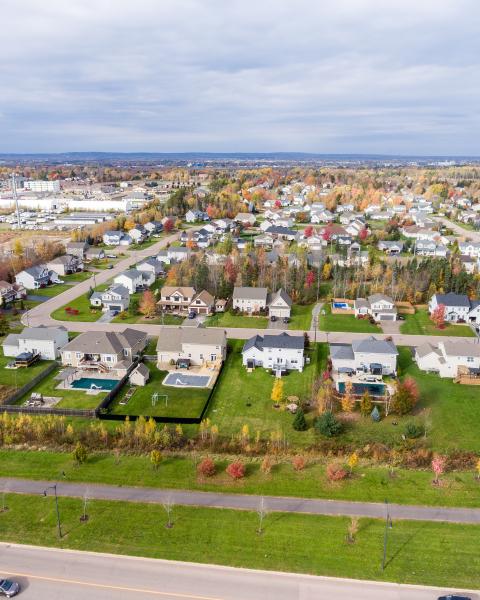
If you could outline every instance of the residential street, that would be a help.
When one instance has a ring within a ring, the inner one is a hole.
[[[121,486],[61,481],[57,485],[57,491],[60,496],[83,498],[87,488],[89,499],[112,500],[161,504],[167,499],[178,505],[196,506],[242,510],[258,510],[260,496],[236,494]],[[386,513],[385,505],[381,503],[355,502],[347,501],[265,496],[265,503],[269,511],[336,516],[352,516],[378,518],[383,519]],[[480,524],[480,509],[435,507],[389,504],[389,513],[392,519],[451,522]],[[43,493],[43,490],[52,482],[10,478],[0,478],[0,488],[15,493],[38,495]]]
[[[23,589],[19,598],[38,600],[58,600],[66,598],[70,600],[130,600],[134,598],[163,598],[168,600],[298,600],[433,600],[447,591],[436,588],[271,572],[132,557],[25,546],[2,543],[0,547],[0,576],[7,576],[18,581]],[[472,591],[468,595],[477,600],[478,595]]]
[[[434,216],[434,219],[441,222],[447,227],[453,230],[456,234],[470,239],[475,242],[480,242],[480,231],[475,231],[463,228],[462,226],[450,220],[445,217]]]

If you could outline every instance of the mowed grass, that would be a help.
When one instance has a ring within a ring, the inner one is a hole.
[[[320,313],[318,326],[321,331],[336,332],[383,333],[380,327],[371,323],[366,319],[358,319],[353,315],[331,314],[331,305],[325,302]],[[325,314],[321,313],[325,310]]]
[[[208,411],[208,416],[219,427],[220,435],[227,436],[240,433],[243,425],[247,424],[253,436],[258,430],[261,437],[268,439],[272,432],[281,430],[290,441],[304,445],[313,441],[313,429],[306,432],[297,432],[292,429],[293,416],[289,412],[274,408],[271,395],[275,377],[265,369],[260,367],[249,373],[242,364],[242,351],[244,340],[230,340],[228,355]],[[325,364],[327,356],[327,345],[318,343],[308,354],[310,362],[301,373],[292,371],[282,378],[284,397],[295,396],[302,400],[309,400],[313,383]]]
[[[80,322],[84,321],[91,322],[97,321],[102,314],[102,312],[100,308],[91,307],[90,302],[90,298],[85,293],[60,308],[53,311],[51,315],[53,319],[56,319],[62,321],[69,321]],[[108,288],[108,284],[103,284],[94,289],[97,291],[102,291]],[[66,308],[75,309],[79,311],[78,314],[72,314],[66,311]]]
[[[54,406],[57,408],[83,409],[90,409],[95,408],[106,395],[103,391],[95,395],[90,395],[81,390],[72,390],[56,389],[60,382],[54,378],[59,373],[60,369],[56,369],[46,377],[30,391],[17,401],[18,405],[24,404],[30,397],[32,393],[36,392],[48,397],[58,397],[62,399]]]
[[[312,318],[312,310],[314,306],[313,304],[309,305],[301,305],[293,304],[292,307],[290,321],[288,325],[288,329],[293,330],[310,330]]]
[[[446,323],[444,329],[437,328],[430,318],[427,309],[421,308],[417,308],[415,314],[405,314],[405,320],[400,327],[400,332],[404,334],[443,336],[452,336],[475,337],[475,334],[468,324],[456,324]]]
[[[48,368],[52,361],[45,361],[41,360],[29,367],[16,369],[7,369],[5,368],[8,363],[15,359],[12,357],[0,356],[0,384],[6,386],[13,388],[20,388]]]
[[[195,507],[175,506],[173,510],[173,528],[166,528],[166,515],[162,505],[91,500],[87,508],[89,519],[86,523],[78,522],[83,510],[82,499],[60,498],[59,503],[64,535],[61,540],[57,539],[55,504],[53,498],[7,494],[9,510],[0,515],[3,542],[38,545],[242,567],[362,579],[371,579],[452,587],[477,588],[480,584],[480,557],[478,550],[480,526],[424,522],[396,521],[389,535],[386,569],[381,571],[384,525],[383,520],[360,519],[356,543],[348,544],[345,539],[349,518],[280,513],[272,513],[265,518],[263,534],[258,534],[258,516],[255,512]]]
[[[230,310],[223,313],[217,313],[209,317],[205,321],[205,325],[213,327],[240,328],[248,328],[265,329],[268,324],[268,318],[263,316],[234,315]]]
[[[268,475],[260,470],[262,457],[243,458],[246,466],[246,478],[235,483],[224,471],[232,459],[222,456],[213,456],[216,466],[216,474],[209,478],[200,478],[197,473],[198,457],[165,455],[157,471],[153,469],[148,455],[122,455],[119,460],[112,452],[98,452],[90,455],[86,463],[76,466],[70,452],[30,451],[18,450],[0,450],[0,476],[45,480],[55,480],[59,473],[64,473],[67,481],[173,489],[184,489],[270,496],[285,496],[383,503],[387,497],[390,503],[438,506],[454,506],[478,508],[480,485],[473,472],[454,472],[441,475],[441,486],[432,485],[433,475],[431,470],[395,469],[393,477],[388,467],[361,463],[354,471],[352,476],[340,482],[330,482],[326,475],[326,463],[336,459],[310,460],[302,472],[295,471],[288,458],[279,458]],[[113,424],[106,420],[105,426]]]
[[[167,371],[159,371],[155,362],[145,362],[150,371],[150,379],[145,387],[136,387],[133,395],[125,406],[119,403],[124,398],[129,386],[125,386],[109,407],[109,412],[118,415],[128,415],[159,416],[179,418],[199,418],[210,393],[210,388],[186,388],[162,385],[162,382],[167,375]],[[161,396],[153,407],[152,403],[152,396],[155,392]]]

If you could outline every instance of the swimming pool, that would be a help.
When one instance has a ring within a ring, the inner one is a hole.
[[[375,396],[383,396],[385,393],[385,384],[361,383],[353,383],[352,388],[353,394],[360,395],[368,391],[370,395]],[[345,382],[338,382],[338,389],[340,393],[345,393]]]
[[[333,302],[333,308],[336,309],[349,309],[349,305],[347,303],[343,302]]]
[[[82,389],[86,390],[95,389],[104,391],[109,391],[113,389],[118,382],[118,380],[109,379],[105,379],[89,378],[83,377],[79,379],[72,382],[71,387],[77,389]]]
[[[163,381],[163,385],[167,385],[179,387],[207,387],[210,381],[211,377],[208,375],[198,375],[183,373],[172,372],[167,374],[167,375]]]

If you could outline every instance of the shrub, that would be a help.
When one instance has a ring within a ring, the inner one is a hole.
[[[245,466],[241,461],[237,460],[229,464],[226,469],[227,474],[234,480],[242,479],[245,475]]]
[[[406,424],[405,431],[405,437],[411,439],[416,439],[420,437],[424,434],[424,430],[423,426],[411,422]]]
[[[77,465],[84,464],[87,460],[87,451],[85,447],[79,442],[78,441],[73,452],[73,458]]]
[[[206,457],[197,465],[197,472],[201,475],[205,477],[211,477],[215,475],[216,471],[216,467],[214,461],[210,457]]]
[[[370,415],[373,408],[371,397],[368,391],[364,391],[366,392],[362,395],[360,402],[360,411],[363,416],[367,417]]]
[[[308,428],[304,413],[304,411],[300,408],[299,408],[296,413],[292,425],[294,430],[299,431],[304,431]]]
[[[292,465],[295,471],[301,471],[305,468],[306,464],[306,461],[304,457],[300,455],[298,455],[292,458]]]
[[[399,415],[404,415],[410,412],[414,407],[418,400],[418,391],[415,380],[408,378],[403,382],[398,384],[397,389],[392,399],[391,406],[392,411]]]
[[[274,464],[272,459],[269,455],[265,455],[263,459],[260,467],[261,471],[265,474],[269,474],[270,473],[272,469]]]
[[[315,428],[317,432],[326,437],[333,437],[340,434],[342,432],[343,428],[342,424],[339,422],[331,411],[327,411],[315,419]]]
[[[338,463],[331,463],[327,465],[326,472],[329,481],[338,481],[342,480],[346,478],[348,474],[342,465]]]

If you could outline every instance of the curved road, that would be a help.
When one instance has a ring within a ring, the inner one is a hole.
[[[20,598],[35,600],[69,599],[74,600],[126,600],[155,598],[165,600],[351,600],[434,600],[448,591],[438,588],[399,584],[314,576],[236,568],[106,554],[0,543],[0,576],[7,576],[18,581],[23,589]],[[472,590],[455,590],[476,600],[479,596]]]

